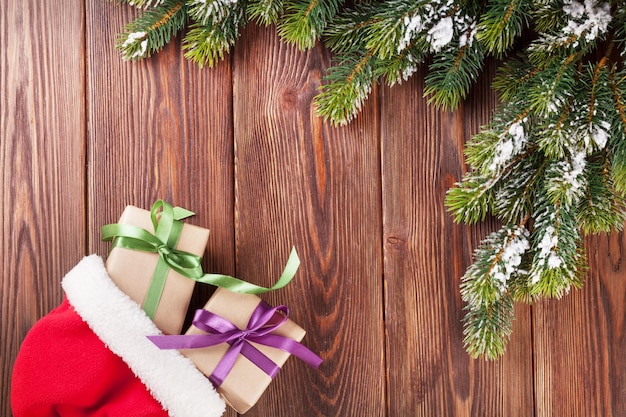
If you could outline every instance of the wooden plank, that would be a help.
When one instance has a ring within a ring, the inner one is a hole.
[[[62,301],[60,281],[66,272],[84,255],[85,194],[84,170],[85,144],[84,87],[84,30],[82,1],[52,1],[39,3],[14,0],[6,2],[0,9],[0,168],[2,214],[0,218],[0,249],[3,259],[0,263],[1,280],[0,293],[0,399],[0,415],[11,416],[9,397],[11,371],[19,347],[27,332],[36,321]]]
[[[462,319],[464,306],[459,293],[460,278],[471,261],[472,249],[496,226],[493,222],[470,228],[454,224],[444,205],[445,192],[462,177],[464,162],[462,153],[463,143],[486,122],[496,101],[487,86],[492,73],[488,71],[473,90],[470,100],[457,112],[440,112],[427,105],[423,97],[425,72],[416,73],[410,81],[400,86],[381,88],[381,122],[385,275],[388,388],[388,416],[533,416],[530,324],[528,306],[519,306],[512,338],[505,356],[497,362],[470,359],[463,346]]]
[[[132,204],[149,209],[154,201],[159,198],[194,211],[197,215],[185,221],[211,229],[203,264],[205,271],[234,274],[234,198],[232,125],[232,79],[229,61],[225,60],[214,69],[202,69],[184,59],[179,37],[150,59],[135,63],[123,62],[114,47],[116,35],[136,13],[130,6],[98,1],[87,3],[88,46],[89,161],[88,179],[89,183],[89,250],[106,257],[109,245],[100,241],[99,227],[104,224],[117,221],[126,204]],[[189,310],[187,325],[194,310],[205,304],[214,287],[197,285]],[[235,416],[235,412],[227,412],[224,416]]]
[[[294,358],[290,359],[256,406],[246,416],[381,416],[385,414],[382,308],[380,178],[376,100],[371,100],[358,120],[346,128],[333,129],[314,115],[312,101],[330,59],[320,47],[302,53],[278,40],[274,28],[264,29],[248,27],[237,47],[233,62],[234,91],[237,253],[238,277],[265,285],[271,284],[281,272],[292,245],[298,250],[302,263],[294,282],[284,289],[264,296],[271,304],[287,304],[291,309],[291,317],[309,331],[303,342],[326,359],[319,370],[313,370]]]
[[[89,135],[89,249],[104,256],[109,245],[100,241],[99,226],[117,220],[126,204],[134,204],[148,209],[156,199],[162,198],[173,204],[188,208],[197,214],[187,222],[209,228],[211,233],[204,263],[207,271],[234,274],[234,267],[232,103],[232,81],[229,61],[225,60],[214,69],[202,69],[183,58],[179,37],[156,55],[142,62],[123,62],[114,47],[116,35],[137,14],[132,7],[108,2],[90,2],[87,7],[88,35]],[[208,287],[200,286],[194,305],[203,305],[208,295]]]
[[[533,309],[533,318],[535,337],[535,384],[537,407],[537,416],[548,416],[565,415],[574,417],[591,416],[613,417],[626,415],[626,268],[623,263],[626,253],[626,236],[623,232],[587,237],[586,244],[590,270],[583,289],[573,291],[559,300],[551,300],[538,303]]]

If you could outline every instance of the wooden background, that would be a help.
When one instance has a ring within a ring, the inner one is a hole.
[[[62,301],[61,277],[89,252],[105,256],[108,246],[99,240],[99,226],[116,220],[127,203],[147,207],[158,197],[198,212],[191,222],[212,229],[204,267],[266,285],[276,280],[294,244],[303,262],[294,283],[264,299],[291,306],[293,319],[309,330],[304,342],[326,360],[318,371],[291,359],[249,416],[391,416],[626,416],[626,238],[620,233],[590,237],[588,243],[591,270],[585,287],[560,300],[518,306],[512,339],[505,356],[496,363],[470,359],[463,349],[459,279],[470,261],[472,249],[496,225],[488,224],[470,228],[453,224],[442,203],[446,190],[463,175],[462,142],[487,121],[496,99],[488,87],[492,71],[485,74],[465,105],[452,114],[426,107],[420,73],[402,86],[376,88],[359,118],[347,127],[334,128],[316,118],[311,103],[331,58],[321,46],[303,53],[280,42],[273,28],[248,27],[231,55],[214,69],[201,69],[183,59],[178,39],[155,57],[140,63],[123,63],[113,47],[116,34],[133,17],[133,8],[102,0],[5,0],[0,8],[0,171],[2,212],[0,218],[0,346],[1,388],[0,415],[9,416],[10,373],[21,342],[32,324]],[[209,290],[200,288],[194,296],[194,307],[203,304]]]

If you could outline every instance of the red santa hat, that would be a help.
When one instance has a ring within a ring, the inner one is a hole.
[[[207,378],[197,370],[191,361],[175,350],[160,350],[145,336],[162,334],[140,307],[118,288],[109,277],[100,256],[92,255],[85,258],[63,278],[62,285],[66,296],[62,304],[36,323],[25,338],[13,368],[11,394],[11,401],[14,417],[109,417],[113,416],[136,417],[219,417],[225,410],[224,402]]]

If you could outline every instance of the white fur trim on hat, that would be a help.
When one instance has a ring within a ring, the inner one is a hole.
[[[224,413],[225,404],[208,379],[195,367],[191,361],[176,350],[161,350],[145,337],[162,333],[143,311],[140,306],[118,288],[107,274],[102,258],[96,255],[87,256],[65,276],[62,282],[62,286],[70,303],[79,315],[112,352],[121,357],[157,400],[172,417],[219,417]]]

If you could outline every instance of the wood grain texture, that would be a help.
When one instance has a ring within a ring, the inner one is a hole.
[[[462,144],[488,120],[496,101],[488,85],[494,66],[490,65],[463,107],[454,113],[437,112],[422,100],[423,72],[401,86],[375,90],[361,115],[347,127],[333,129],[315,116],[311,103],[330,59],[321,46],[302,53],[278,40],[274,27],[263,29],[249,25],[231,55],[213,69],[201,69],[184,59],[178,38],[157,55],[139,63],[123,62],[114,47],[116,34],[138,13],[132,7],[107,1],[51,0],[44,2],[9,0],[0,9],[0,179],[2,184],[0,312],[0,416],[9,416],[10,374],[20,344],[33,323],[62,301],[61,277],[87,253],[107,254],[108,244],[100,242],[100,225],[116,221],[127,203],[148,208],[159,197],[198,212],[189,222],[212,229],[204,264],[206,270],[231,274],[268,286],[279,276],[293,244],[303,261],[294,281],[286,288],[262,297],[270,303],[289,305],[292,319],[309,331],[303,342],[326,359],[319,370],[313,370],[292,357],[249,416],[399,417],[410,416],[538,416],[610,417],[626,415],[626,308],[625,233],[587,238],[590,273],[584,288],[558,300],[517,306],[513,334],[505,355],[498,363],[469,359],[462,345],[462,304],[458,281],[471,261],[472,250],[497,224],[491,221],[472,227],[454,225],[443,204],[445,192],[464,172]],[[203,305],[211,289],[198,285],[191,308]]]
[[[303,54],[279,41],[273,28],[263,29],[249,27],[234,56],[234,92],[237,258],[237,271],[240,278],[267,285],[278,278],[293,244],[303,261],[295,279],[286,289],[264,296],[272,304],[283,303],[290,306],[293,319],[308,331],[304,342],[325,359],[319,370],[313,370],[295,359],[289,361],[256,406],[246,415],[255,416],[381,416],[385,414],[382,309],[382,282],[379,150],[378,146],[376,100],[372,100],[358,120],[347,128],[333,129],[315,116],[312,103],[329,57],[318,47]]]
[[[138,62],[123,62],[114,47],[116,35],[136,14],[134,8],[104,1],[88,2],[87,17],[89,31],[87,45],[88,49],[89,153],[89,249],[105,257],[109,246],[100,241],[100,228],[103,224],[116,222],[125,206],[130,204],[149,209],[154,201],[160,198],[172,204],[190,209],[198,214],[186,221],[210,229],[209,242],[203,260],[204,270],[234,275],[234,197],[232,127],[232,81],[229,61],[225,60],[212,70],[203,70],[183,57],[179,39],[175,39],[158,54],[150,59]],[[189,326],[194,310],[204,305],[214,288],[210,286],[196,285],[185,327]],[[224,416],[235,416],[236,412],[228,411]]]
[[[482,78],[473,95],[463,108],[454,113],[440,112],[427,105],[423,97],[423,73],[417,73],[411,81],[400,86],[382,88],[381,108],[384,249],[385,257],[385,322],[387,334],[388,416],[529,416],[533,414],[531,353],[529,307],[518,308],[513,338],[506,355],[496,364],[470,359],[464,349],[461,319],[464,314],[459,292],[460,279],[471,260],[472,249],[486,234],[485,230],[454,225],[443,204],[446,192],[462,175],[463,160],[462,151],[464,139],[477,132],[479,126],[487,121],[485,108],[494,106],[494,99],[487,86],[489,74]],[[494,224],[486,224],[486,229],[494,228]]]
[[[552,300],[539,303],[533,308],[533,317],[535,337],[535,378],[537,401],[537,417],[560,415],[577,417],[588,416],[599,416],[614,417],[626,415],[626,268],[624,261],[626,254],[626,236],[622,233],[613,233],[586,238],[587,253],[590,269],[586,283],[581,290],[574,290],[560,300]]]
[[[172,204],[187,208],[198,214],[186,221],[210,229],[209,241],[202,265],[207,272],[234,274],[234,199],[232,117],[232,79],[229,61],[225,60],[212,70],[202,69],[183,58],[178,37],[151,59],[138,62],[123,62],[114,47],[116,35],[138,14],[134,8],[105,1],[88,2],[87,9],[88,34],[87,41],[88,58],[89,148],[88,182],[89,224],[88,231],[90,251],[106,256],[109,245],[100,241],[100,228],[103,224],[116,222],[125,206],[130,204],[149,209],[154,201],[161,198]],[[194,310],[204,305],[214,288],[210,286],[196,285],[185,327],[189,326]],[[224,416],[236,416],[235,412],[229,410]]]
[[[134,8],[104,1],[88,3],[87,14],[89,30],[88,43],[89,139],[89,248],[95,252],[105,256],[109,246],[100,241],[99,226],[116,221],[127,203],[148,209],[156,199],[162,198],[174,205],[185,207],[198,213],[187,222],[211,229],[208,247],[204,260],[205,271],[234,274],[234,202],[232,122],[232,81],[229,61],[225,60],[214,69],[203,69],[184,59],[178,38],[151,59],[138,62],[123,62],[114,47],[116,35],[135,15]],[[211,290],[208,286],[197,286],[191,309],[204,305]]]
[[[9,394],[11,370],[20,345],[30,327],[63,300],[60,279],[84,255],[85,183],[81,172],[85,157],[84,72],[84,34],[83,7],[81,1],[51,1],[38,4],[31,2],[5,2],[0,9],[0,170],[2,213],[0,220],[2,261],[0,261],[0,365],[2,369],[0,383],[0,415],[10,416]],[[62,3],[68,9],[64,14],[55,13]]]

